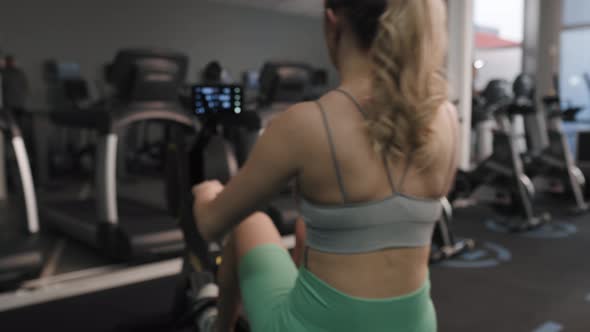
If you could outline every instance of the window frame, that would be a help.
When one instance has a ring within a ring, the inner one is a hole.
[[[560,52],[563,51],[563,43],[562,39],[564,33],[571,32],[578,32],[584,30],[590,30],[590,21],[586,23],[568,24],[565,23],[565,19],[564,15],[565,9],[565,0],[561,0],[561,11],[562,11],[560,19],[561,23],[561,29],[559,33],[559,46]],[[562,55],[559,58],[559,75],[561,76],[562,73],[563,59]],[[582,123],[590,123],[590,118],[586,118],[582,120],[578,120],[575,122]],[[589,104],[583,112],[590,112],[590,106]],[[561,85],[560,88],[561,91]]]
[[[561,21],[562,31],[567,30],[572,30],[590,28],[590,15],[588,18],[588,22],[584,23],[580,23],[570,24],[565,23],[565,11],[566,1],[568,0],[562,0],[561,3]]]

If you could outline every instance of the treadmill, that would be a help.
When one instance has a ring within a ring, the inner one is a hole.
[[[151,261],[179,256],[184,249],[183,236],[177,224],[176,212],[171,208],[159,208],[149,204],[119,197],[117,185],[118,158],[124,148],[120,137],[130,126],[143,121],[154,121],[165,123],[173,133],[184,137],[195,133],[195,119],[180,105],[178,93],[187,73],[188,57],[173,51],[156,49],[125,49],[118,52],[107,73],[107,81],[112,84],[116,92],[113,97],[85,109],[58,110],[51,112],[51,120],[58,125],[93,130],[98,136],[95,155],[94,182],[94,197],[53,198],[48,195],[42,202],[41,210],[49,226],[100,251],[111,258],[121,261]]]
[[[0,201],[0,290],[16,288],[22,281],[33,278],[40,273],[43,263],[43,259],[38,240],[39,220],[36,197],[29,159],[21,132],[10,110],[0,108],[0,130],[5,137],[12,151],[16,164],[10,173],[17,194],[4,202]]]

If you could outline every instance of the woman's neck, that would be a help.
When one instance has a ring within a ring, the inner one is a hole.
[[[341,55],[339,63],[340,87],[352,93],[356,96],[361,98],[370,96],[372,83],[371,74],[371,63],[369,57],[366,53],[356,49],[349,49],[346,51],[340,51]]]

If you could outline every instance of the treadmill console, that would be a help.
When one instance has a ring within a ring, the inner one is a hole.
[[[194,111],[196,115],[205,115],[222,114],[226,115],[233,114],[240,114],[245,110],[244,105],[244,96],[243,87],[239,85],[208,85],[200,84],[192,86],[192,101]]]

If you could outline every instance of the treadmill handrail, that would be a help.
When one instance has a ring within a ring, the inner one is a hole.
[[[15,154],[17,165],[19,180],[21,184],[28,232],[32,234],[38,233],[39,229],[39,216],[35,189],[29,157],[21,131],[10,110],[6,108],[0,109],[0,117],[5,121],[0,121],[0,128],[7,133],[10,143]]]
[[[15,120],[10,109],[6,108],[0,108],[0,130],[5,131],[10,135],[10,138],[18,137],[22,137],[22,133]]]
[[[149,102],[147,103],[134,103],[131,107],[127,107],[125,112],[121,112],[116,121],[111,122],[109,131],[102,135],[97,146],[97,155],[95,171],[95,182],[97,185],[97,211],[99,219],[104,222],[114,225],[118,224],[119,220],[119,214],[117,202],[117,147],[119,142],[118,133],[125,127],[137,122],[148,120],[158,120],[171,122],[183,125],[187,128],[196,131],[197,128],[193,119],[183,112],[180,104],[172,103]]]
[[[114,105],[110,107],[95,106],[87,109],[78,109],[54,111],[50,113],[53,122],[63,126],[89,129],[96,130],[103,134],[111,133],[136,122],[148,120],[161,120],[173,122],[184,125],[190,128],[194,128],[195,119],[187,114],[180,103],[159,102],[155,101],[153,102],[136,102],[123,105]]]
[[[180,105],[162,105],[165,107],[144,110],[140,111],[131,110],[124,113],[115,121],[111,124],[110,132],[116,132],[119,130],[136,122],[151,120],[157,120],[168,121],[183,125],[191,129],[195,129],[195,119],[180,111],[183,109]]]

